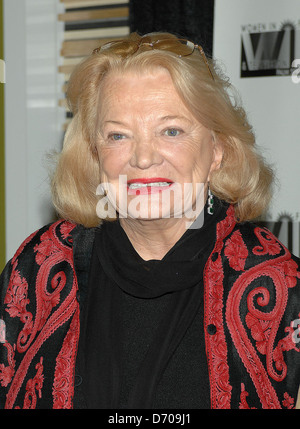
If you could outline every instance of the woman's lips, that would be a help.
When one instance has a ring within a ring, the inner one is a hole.
[[[173,181],[166,178],[157,177],[153,178],[142,178],[129,180],[127,183],[128,195],[144,195],[156,193],[161,192],[167,189],[169,189],[171,185],[172,187]]]

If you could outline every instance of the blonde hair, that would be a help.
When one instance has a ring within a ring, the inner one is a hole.
[[[152,33],[142,37],[133,32],[122,44],[114,45],[90,56],[76,67],[69,81],[67,97],[73,118],[66,132],[62,151],[59,155],[55,172],[52,179],[52,193],[54,206],[61,217],[88,227],[96,226],[101,222],[95,210],[98,200],[96,191],[100,178],[100,165],[96,149],[97,124],[99,100],[101,96],[101,87],[105,77],[112,72],[122,73],[130,69],[141,73],[163,67],[170,73],[175,87],[190,111],[206,128],[212,130],[215,140],[223,146],[223,158],[220,168],[212,173],[210,181],[210,188],[214,195],[225,201],[234,205],[237,221],[247,221],[258,217],[265,211],[271,197],[272,171],[256,148],[254,135],[245,113],[229,81],[210,59],[207,64],[196,49],[192,55],[180,57],[174,51],[150,49],[139,42],[177,38],[173,35],[166,33]]]

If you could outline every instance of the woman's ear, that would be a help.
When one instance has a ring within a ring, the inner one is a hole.
[[[219,169],[221,165],[223,159],[224,149],[223,145],[221,141],[217,141],[216,143],[215,141],[215,145],[214,149],[215,153],[215,158],[216,168],[214,169]]]
[[[212,132],[213,155],[213,158],[211,166],[210,173],[220,168],[222,162],[224,150],[224,147],[222,141],[216,137],[215,133]]]

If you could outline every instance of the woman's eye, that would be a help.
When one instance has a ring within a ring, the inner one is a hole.
[[[113,133],[108,136],[109,138],[109,140],[118,141],[123,139],[124,138],[126,137],[122,134],[118,133]]]
[[[180,131],[179,130],[174,128],[169,128],[171,129],[167,129],[165,132],[165,136],[166,135],[170,137],[175,137],[179,135],[180,133]]]

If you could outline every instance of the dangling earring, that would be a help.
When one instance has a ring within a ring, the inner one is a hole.
[[[208,203],[207,212],[209,215],[213,215],[214,210],[213,206],[214,202],[214,198],[212,193],[211,192],[209,187],[208,189]]]

